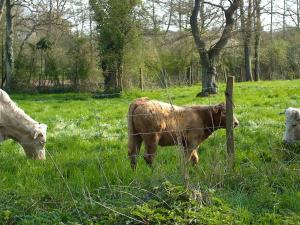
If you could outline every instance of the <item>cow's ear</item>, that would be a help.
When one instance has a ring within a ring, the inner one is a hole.
[[[35,140],[35,138],[36,140],[39,134],[38,130],[36,129],[34,129],[33,139]]]
[[[217,105],[213,106],[213,113],[218,113],[219,109],[220,109],[219,106],[220,105]]]
[[[41,127],[42,132],[46,134],[48,126],[45,124],[40,124],[40,129]]]
[[[224,106],[221,104],[223,103],[213,106],[213,112],[215,113],[217,113],[223,110],[222,109]]]
[[[47,125],[43,124],[39,124],[39,127],[35,128],[33,133],[33,137],[35,141],[38,137],[42,137],[46,135],[47,127]]]
[[[225,110],[226,108],[226,104],[223,102],[218,105],[222,108],[220,109],[223,109]]]
[[[222,112],[225,112],[226,110],[226,104],[223,102],[218,105],[219,106],[219,110]]]

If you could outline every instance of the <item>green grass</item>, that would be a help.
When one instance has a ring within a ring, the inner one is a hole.
[[[121,98],[93,99],[90,94],[46,94],[36,95],[18,94],[10,96],[16,103],[35,119],[48,125],[47,161],[34,161],[26,159],[23,151],[19,145],[11,140],[0,144],[0,224],[114,224],[139,223],[127,217],[156,224],[300,224],[300,151],[299,146],[287,149],[281,145],[284,129],[284,116],[277,115],[288,107],[300,107],[300,80],[250,83],[236,83],[234,91],[235,112],[241,124],[235,131],[236,163],[234,171],[228,170],[226,161],[225,130],[219,130],[199,147],[200,166],[189,168],[191,192],[185,192],[181,161],[181,154],[176,147],[159,148],[153,171],[147,167],[141,156],[136,173],[132,173],[127,156],[127,112],[129,103],[137,97],[144,96],[181,105],[214,104],[224,101],[224,85],[221,85],[219,95],[207,98],[195,98],[199,87],[177,87],[166,90],[157,90],[141,92],[137,90],[122,94]],[[193,197],[197,192],[202,193],[201,201]],[[122,213],[128,217],[113,212],[112,210]]]

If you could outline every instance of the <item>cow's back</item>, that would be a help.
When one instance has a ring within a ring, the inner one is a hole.
[[[180,107],[166,103],[154,100],[146,100],[138,100],[136,103],[137,105],[133,113],[133,123],[135,128],[138,133],[146,133],[168,131],[173,131],[178,130],[178,126],[186,127],[187,126],[181,122],[187,120],[184,119],[186,110],[184,107]]]

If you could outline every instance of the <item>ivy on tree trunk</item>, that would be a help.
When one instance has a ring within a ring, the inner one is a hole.
[[[98,41],[98,46],[100,54],[100,63],[104,79],[104,92],[114,92],[122,90],[122,66],[124,59],[124,49],[127,42],[130,41],[130,33],[134,27],[134,16],[133,18],[134,7],[138,4],[138,0],[127,1],[111,0],[107,1],[93,0],[89,1],[94,14],[94,19],[97,25]]]

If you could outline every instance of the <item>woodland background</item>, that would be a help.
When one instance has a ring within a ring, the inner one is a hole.
[[[202,0],[151,0],[145,1],[92,0],[88,1],[70,0],[0,0],[0,55],[1,87],[7,90],[37,91],[92,91],[119,92],[126,89],[139,88],[142,84],[143,88],[164,87],[176,85],[191,85],[202,81],[203,67],[192,34],[190,19],[196,1],[200,4],[198,24],[202,40],[206,43],[206,50],[213,48],[220,37],[225,25],[225,18],[222,10],[228,8],[230,1],[207,2]],[[237,81],[286,79],[300,78],[300,31],[299,0],[270,1],[260,0],[239,0],[240,6],[233,14],[234,24],[231,37],[216,59],[216,81],[224,81],[227,75],[234,75]],[[143,84],[140,83],[142,73]]]

